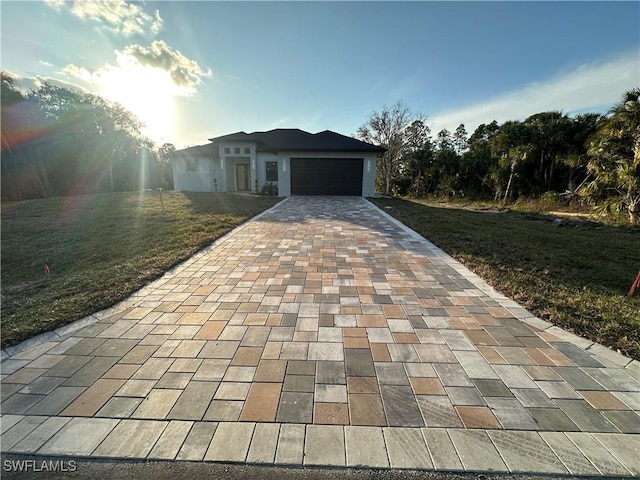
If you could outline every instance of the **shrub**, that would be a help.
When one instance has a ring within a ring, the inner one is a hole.
[[[277,184],[272,184],[274,183],[270,182],[269,183],[262,186],[261,193],[262,195],[271,196],[278,196],[278,188]]]

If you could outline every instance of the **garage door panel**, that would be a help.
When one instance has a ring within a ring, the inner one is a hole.
[[[293,195],[351,195],[362,196],[363,167],[363,159],[310,158],[291,158],[291,191]]]

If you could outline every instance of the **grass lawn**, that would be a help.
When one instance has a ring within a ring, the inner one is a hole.
[[[617,350],[635,359],[640,359],[640,290],[632,298],[625,295],[640,269],[640,228],[623,227],[590,222],[570,222],[562,226],[554,226],[551,220],[540,215],[524,215],[473,211],[461,208],[448,208],[426,205],[419,202],[385,198],[372,200],[376,204],[460,261],[499,291],[519,302],[539,317],[577,334]]]
[[[10,346],[39,333],[51,330],[105,308],[123,299],[244,221],[278,202],[279,198],[241,196],[218,193],[196,193],[163,192],[163,207],[158,191],[90,195],[64,198],[2,203],[1,270],[2,317],[1,324],[2,347]],[[50,276],[45,275],[45,263],[50,267]]]

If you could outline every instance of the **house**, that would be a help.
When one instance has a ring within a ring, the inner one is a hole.
[[[239,132],[209,139],[211,143],[176,151],[172,155],[174,186],[175,190],[214,192],[252,192],[261,191],[265,185],[275,184],[279,196],[302,195],[341,195],[372,196],[375,191],[376,159],[386,149],[327,130],[314,134],[297,129],[276,129],[271,131],[249,133]]]

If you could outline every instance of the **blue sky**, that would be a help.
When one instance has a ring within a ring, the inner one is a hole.
[[[583,2],[130,2],[111,0],[107,2],[50,0],[46,2],[2,2],[2,69],[19,76],[24,87],[32,88],[45,80],[74,85],[123,103],[147,123],[147,133],[158,142],[170,141],[178,147],[206,143],[207,138],[242,130],[249,132],[277,128],[300,128],[313,132],[329,129],[351,136],[373,111],[402,99],[414,111],[425,114],[434,134],[442,128],[454,129],[463,122],[470,134],[479,123],[519,119],[544,110],[605,111],[627,90],[640,85],[640,2]]]

